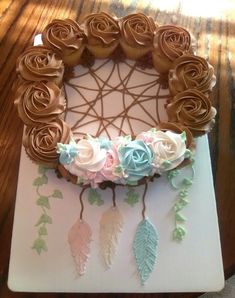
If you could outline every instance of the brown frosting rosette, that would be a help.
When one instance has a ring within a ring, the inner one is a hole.
[[[61,59],[57,54],[50,49],[44,46],[31,46],[24,51],[19,57],[16,64],[17,68],[17,72],[26,80],[31,81],[54,81],[58,85],[61,83],[63,75],[64,69],[63,61]]]
[[[189,54],[185,54],[175,60],[169,72],[169,86],[171,93],[173,96],[182,91],[189,89],[193,89],[195,88],[208,95],[212,90],[216,82],[216,78],[214,74],[214,70],[212,66],[202,57],[196,56]]]
[[[42,40],[45,45],[57,52],[61,55],[65,64],[70,65],[75,65],[79,63],[79,59],[85,47],[86,36],[83,29],[79,25],[78,23],[70,19],[61,20],[55,19],[49,24],[45,28],[42,33]]]
[[[152,18],[145,15],[141,13],[135,13],[126,16],[121,19],[119,23],[120,25],[121,36],[123,40],[133,47],[137,46],[146,47],[152,46],[153,42],[154,32],[156,30],[156,26]]]
[[[56,151],[57,149],[57,143],[62,143],[67,144],[70,140],[70,127],[61,119],[58,118],[54,121],[46,124],[42,124],[36,127],[28,127],[26,128],[23,140],[23,145],[25,146],[26,152],[31,159],[35,162],[50,167],[55,168],[58,163],[58,155]]]
[[[19,116],[26,125],[33,126],[37,126],[41,123],[47,123],[53,120],[64,111],[65,107],[65,101],[64,97],[61,93],[61,91],[55,83],[51,82],[33,82],[31,83],[26,83],[22,85],[17,89],[15,103],[17,107]]]
[[[140,58],[145,55],[153,49],[153,41],[154,33],[156,29],[156,26],[152,18],[145,15],[141,13],[134,13],[136,14],[131,14],[124,17],[119,21],[120,30],[121,34],[120,43],[123,50],[127,58],[135,60],[141,59]]]
[[[172,25],[167,25],[163,26],[159,26],[157,30],[155,35],[153,45],[154,43],[153,59],[154,65],[157,71],[164,73],[168,72],[171,67],[174,60],[186,53],[192,53],[191,40],[190,35],[188,31],[180,27]]]
[[[173,99],[166,107],[167,113],[169,117],[169,121],[176,122],[180,122],[182,125],[187,126],[192,133],[194,137],[200,136],[210,131],[214,122],[214,118],[216,114],[216,110],[211,105],[211,103],[208,97],[200,91],[194,89],[190,89],[177,94]]]
[[[113,43],[118,40],[119,34],[119,29],[117,20],[116,20],[108,14],[104,12],[100,12],[102,13],[94,13],[88,16],[84,19],[84,22],[88,39],[88,44],[95,45],[109,46]]]
[[[117,20],[105,12],[99,13],[94,13],[88,16],[84,20],[84,25],[86,33],[88,37],[88,42],[87,47],[90,52],[97,58],[101,58],[101,59],[109,57],[115,50],[119,43],[119,28]]]

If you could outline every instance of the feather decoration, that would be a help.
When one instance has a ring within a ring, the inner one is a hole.
[[[147,279],[148,279],[150,274],[153,270],[155,264],[157,252],[158,238],[158,236],[155,228],[148,219],[144,219],[138,224],[137,229],[135,235],[133,246],[134,253],[136,261],[137,267],[141,280],[142,284],[144,284]]]
[[[123,223],[123,219],[121,214],[119,210],[116,206],[113,206],[104,212],[101,218],[100,223],[100,236],[101,254],[103,258],[104,262],[105,265],[107,269],[110,268],[113,262],[113,259],[116,253],[116,249],[118,242],[118,234],[122,231]]]
[[[79,218],[71,228],[69,231],[68,237],[68,241],[70,245],[71,252],[76,264],[76,268],[79,275],[83,275],[85,272],[86,268],[86,264],[88,260],[90,252],[90,245],[92,233],[91,229],[88,223],[83,220]]]

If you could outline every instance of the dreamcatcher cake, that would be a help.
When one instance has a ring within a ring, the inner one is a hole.
[[[174,188],[178,188],[173,180],[180,168],[191,167],[191,177],[184,178],[179,190],[181,200],[175,208],[176,220],[181,221],[179,210],[186,202],[188,187],[192,184],[195,146],[194,139],[211,131],[216,112],[211,103],[211,93],[215,83],[214,69],[205,59],[194,54],[190,34],[183,28],[173,25],[159,26],[152,18],[140,13],[131,14],[119,19],[103,12],[89,15],[80,24],[70,19],[53,21],[45,27],[42,33],[42,45],[32,46],[26,49],[17,60],[17,68],[18,79],[16,85],[15,102],[19,116],[25,124],[23,143],[28,157],[34,162],[47,168],[54,168],[59,178],[64,177],[69,181],[80,186],[79,196],[81,204],[80,216],[69,232],[68,238],[79,275],[84,273],[90,250],[89,245],[92,232],[90,226],[83,218],[83,203],[82,196],[87,189],[111,189],[113,206],[102,217],[100,222],[101,236],[110,238],[109,247],[103,247],[103,255],[107,268],[111,266],[116,247],[117,234],[121,231],[123,221],[115,197],[116,187],[126,187],[132,189],[143,184],[143,201],[142,220],[137,227],[133,243],[133,250],[142,283],[146,281],[153,268],[156,259],[158,240],[157,232],[145,214],[145,208],[148,183],[155,183],[158,176],[165,175]],[[182,240],[185,234],[183,227],[177,227],[173,232],[174,239]]]

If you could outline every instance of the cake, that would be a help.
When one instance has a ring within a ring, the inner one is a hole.
[[[131,14],[119,19],[106,13],[102,12],[89,15],[80,24],[72,20],[55,20],[46,26],[42,33],[43,45],[29,47],[18,59],[16,68],[18,76],[18,80],[15,86],[15,103],[19,116],[25,124],[23,143],[28,157],[37,164],[55,169],[58,176],[81,186],[80,200],[85,188],[103,188],[110,187],[113,191],[114,208],[116,206],[114,188],[119,185],[133,187],[140,185],[145,185],[143,201],[146,193],[148,182],[163,174],[171,175],[172,171],[179,169],[193,162],[193,154],[196,149],[194,139],[207,133],[212,129],[216,112],[212,104],[211,93],[216,81],[213,68],[205,59],[194,54],[189,32],[183,28],[173,25],[158,25],[152,18],[140,13]],[[94,109],[100,99],[114,92],[120,92],[123,109],[120,113],[118,103],[110,97],[109,101],[100,101],[100,115]],[[134,92],[133,86],[127,86],[131,79],[129,73],[138,72],[137,83],[145,91]],[[79,108],[78,113],[69,101],[69,95],[76,91],[79,96],[73,94]],[[153,228],[144,217],[145,208],[143,214],[145,228],[153,231],[155,247],[157,245],[156,236]],[[96,133],[85,131],[84,119],[87,119],[88,127],[93,125],[97,128]],[[91,99],[93,90],[92,79],[99,86],[95,100]],[[114,86],[110,82],[115,69],[120,80],[119,85],[114,78]],[[104,65],[110,72],[110,76],[105,72],[98,78],[97,74]],[[84,74],[91,74],[91,80],[85,79],[85,85],[81,87]],[[106,119],[104,114],[105,106],[112,112]],[[135,241],[134,247],[137,263],[139,262],[137,245]],[[145,83],[145,75],[151,76],[152,80],[149,84]],[[117,135],[112,137],[114,130],[108,131],[109,125],[116,129]],[[147,279],[148,275],[141,275],[142,283]],[[146,129],[138,131],[141,122]],[[87,104],[79,104],[78,96]],[[124,121],[130,132],[125,133]],[[148,115],[151,121],[147,121],[143,115]],[[124,100],[125,95],[130,96],[129,101]],[[161,113],[165,114],[165,120],[161,120]],[[74,235],[68,238],[71,245]],[[93,121],[94,113],[98,122]],[[92,66],[94,62],[99,64]]]

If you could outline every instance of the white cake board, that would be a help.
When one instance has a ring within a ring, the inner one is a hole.
[[[171,234],[174,224],[172,208],[177,192],[171,190],[165,178],[161,177],[150,184],[146,199],[147,214],[152,223],[156,226],[159,234],[159,250],[155,268],[146,284],[142,286],[138,276],[132,251],[132,242],[137,225],[141,219],[142,204],[140,202],[133,207],[129,206],[124,200],[126,192],[125,188],[119,188],[117,196],[117,203],[123,215],[124,225],[113,266],[107,272],[103,266],[99,252],[99,221],[102,214],[111,204],[111,190],[100,191],[105,202],[102,206],[90,205],[85,197],[84,217],[92,228],[93,233],[90,258],[88,262],[86,274],[81,277],[77,277],[67,238],[68,230],[79,216],[80,208],[78,197],[80,188],[56,177],[53,171],[48,174],[49,182],[42,189],[45,194],[56,188],[63,192],[63,199],[50,198],[51,209],[47,213],[52,217],[53,223],[48,225],[48,234],[45,238],[47,243],[48,251],[38,255],[36,251],[32,249],[32,244],[37,236],[37,228],[34,226],[41,214],[40,207],[36,205],[37,196],[32,182],[38,176],[37,167],[26,156],[22,149],[17,193],[12,241],[8,283],[10,289],[14,291],[49,292],[184,292],[217,291],[223,287],[224,279],[216,207],[207,137],[198,138],[195,168],[196,172],[195,180],[189,194],[190,202],[185,208],[183,213],[187,217],[186,228],[188,233],[185,239],[180,243],[172,241]],[[141,194],[143,189],[140,187],[136,190]]]

